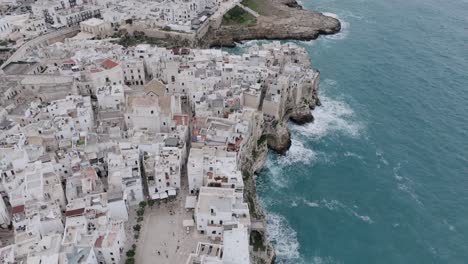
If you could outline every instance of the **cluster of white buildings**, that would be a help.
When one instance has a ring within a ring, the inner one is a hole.
[[[28,13],[19,13],[17,14],[11,14],[0,17],[0,40],[7,42],[17,42],[18,47],[22,43],[27,40],[32,39],[41,35],[48,32],[47,24],[44,18]],[[6,46],[5,44],[2,46]]]
[[[242,55],[229,54],[220,50],[167,49],[147,45],[125,48],[107,41],[70,39],[64,42],[31,50],[25,55],[30,64],[17,66],[20,72],[0,74],[0,173],[0,225],[13,225],[14,243],[0,248],[0,263],[11,263],[121,263],[126,238],[125,225],[129,217],[128,209],[147,199],[165,199],[179,195],[182,190],[188,190],[187,208],[194,209],[195,230],[211,239],[212,243],[200,243],[186,263],[249,263],[249,233],[252,221],[248,204],[244,199],[244,182],[241,170],[243,161],[260,142],[263,123],[281,119],[290,102],[303,100],[317,73],[311,69],[304,50],[294,45],[274,43],[251,47]],[[79,1],[63,3],[63,8],[74,8],[83,4]],[[96,1],[103,7],[111,3]],[[182,186],[184,176],[188,186]]]
[[[80,27],[81,31],[89,33],[97,37],[104,37],[113,35],[122,26],[136,24],[148,29],[157,28],[161,29],[188,32],[194,32],[215,13],[220,9],[224,9],[223,4],[236,2],[236,0],[160,0],[156,1],[144,0],[120,0],[116,1],[102,0],[39,0],[35,1],[2,1],[0,4],[15,10],[0,18],[0,39],[16,41],[23,39],[31,39],[47,32],[69,27]]]

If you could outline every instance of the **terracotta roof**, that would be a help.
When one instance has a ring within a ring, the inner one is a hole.
[[[68,211],[66,211],[66,215],[67,217],[70,216],[74,216],[81,215],[83,214],[85,210],[84,208],[79,208],[81,209],[76,209]]]
[[[107,59],[105,60],[101,63],[102,67],[104,67],[106,69],[111,69],[119,65],[115,62],[109,59]]]
[[[175,116],[174,114],[173,120],[175,121],[176,125],[188,125],[189,117],[187,114],[176,114]]]
[[[96,241],[95,243],[95,247],[100,248],[102,247],[102,243],[104,239],[104,236],[99,236]]]
[[[25,206],[23,205],[18,205],[20,206],[16,206],[12,208],[12,214],[16,214],[24,212],[25,208]]]
[[[64,61],[63,60],[63,64],[67,64],[74,65],[77,63],[72,59],[68,59]]]

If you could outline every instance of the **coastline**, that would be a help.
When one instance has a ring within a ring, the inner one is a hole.
[[[254,221],[262,224],[260,230],[251,229],[251,249],[252,263],[271,264],[275,263],[276,257],[275,249],[268,237],[266,226],[266,214],[259,200],[256,189],[256,177],[265,165],[269,150],[284,155],[288,151],[291,145],[291,135],[288,125],[289,121],[302,125],[313,122],[312,110],[321,105],[318,94],[320,79],[320,72],[314,68],[315,75],[308,91],[304,96],[303,102],[299,105],[293,103],[285,106],[283,116],[276,122],[270,122],[260,118],[259,128],[262,132],[253,140],[258,144],[250,144],[250,148],[247,153],[252,155],[244,155],[241,165],[245,186],[244,198],[249,204],[249,208]],[[198,45],[204,47],[235,47],[237,42],[252,40],[312,40],[317,38],[321,35],[335,34],[341,30],[341,25],[338,19],[326,16],[319,12],[304,10],[296,0],[267,0],[273,8],[266,8],[274,13],[259,14],[256,24],[250,26],[228,25],[221,25],[216,29],[210,29]],[[255,244],[263,245],[255,251]]]
[[[221,23],[218,28],[212,26],[205,35],[201,37],[198,46],[205,47],[235,47],[238,42],[250,40],[302,40],[306,41],[315,39],[322,35],[337,34],[341,29],[341,24],[339,20],[332,17],[326,16],[319,12],[303,9],[301,5],[295,0],[252,0],[261,7],[255,23],[250,25],[228,25]]]
[[[253,139],[244,152],[241,162],[241,168],[245,185],[244,194],[244,199],[248,202],[250,211],[252,218],[252,226],[260,227],[256,229],[252,228],[251,233],[251,242],[254,246],[251,252],[253,263],[275,263],[276,256],[274,248],[268,238],[266,227],[266,214],[259,200],[256,189],[256,178],[258,174],[263,168],[266,162],[269,150],[281,154],[285,154],[289,149],[291,145],[291,135],[288,125],[289,121],[302,125],[308,123],[313,122],[314,118],[311,111],[317,106],[321,105],[318,94],[320,79],[320,72],[314,69],[314,75],[310,84],[303,95],[304,100],[299,104],[295,104],[293,100],[289,100],[283,115],[279,120],[266,120],[260,111],[256,117],[257,127],[254,129],[261,132],[255,134]],[[255,251],[255,245],[259,243],[262,245],[259,250]],[[296,96],[292,93],[286,96],[290,97]],[[308,60],[308,58],[303,59]]]
[[[169,48],[180,47],[202,48],[235,47],[237,43],[250,40],[300,40],[307,41],[316,39],[321,35],[329,35],[338,33],[341,29],[341,24],[339,20],[316,11],[303,9],[301,5],[295,0],[243,0],[242,2],[227,10],[226,13],[219,15],[211,20],[205,25],[203,30],[198,30],[196,33],[190,34],[173,31],[168,31],[153,29],[145,29],[131,25],[126,25],[122,26],[124,34],[121,38],[120,44],[124,46],[132,46],[142,43],[155,44]],[[225,17],[229,12],[235,9],[243,14],[236,13],[236,18],[228,23]],[[243,15],[249,16],[250,20],[246,21],[238,20]],[[250,3],[252,7],[244,6],[245,2]]]

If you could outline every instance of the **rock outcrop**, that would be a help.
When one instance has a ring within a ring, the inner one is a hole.
[[[294,112],[290,117],[290,120],[297,124],[302,125],[308,123],[313,122],[314,118],[311,112],[310,106],[304,109],[299,109]]]
[[[320,35],[335,34],[341,30],[341,25],[338,19],[326,16],[321,13],[302,9],[302,8],[295,0],[257,0],[261,9],[259,11],[260,15],[256,18],[256,24],[247,26],[245,25],[222,25],[218,28],[212,28],[203,38],[200,44],[203,46],[235,46],[235,43],[246,40],[271,39],[279,40],[284,39],[309,40],[315,39]]]
[[[288,119],[283,119],[275,125],[266,126],[265,134],[267,135],[267,140],[268,148],[279,154],[285,154],[289,149],[291,145],[291,137],[290,132],[288,126]]]

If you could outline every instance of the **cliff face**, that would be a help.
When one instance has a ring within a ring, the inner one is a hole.
[[[274,249],[267,238],[266,231],[265,213],[261,205],[258,200],[256,188],[256,173],[262,169],[267,159],[268,148],[278,153],[285,154],[291,145],[291,139],[288,124],[289,120],[302,124],[313,121],[313,117],[310,110],[321,103],[318,98],[319,80],[319,72],[315,71],[310,83],[301,89],[303,100],[292,100],[298,95],[294,92],[286,95],[285,113],[279,120],[265,120],[263,114],[259,112],[255,117],[255,125],[253,136],[249,144],[246,144],[246,148],[242,156],[241,165],[244,183],[244,198],[248,202],[251,215],[253,222],[263,222],[264,230],[252,230],[251,235],[251,241],[258,240],[256,244],[262,245],[262,249],[252,247],[251,254],[251,263],[260,263],[271,264],[275,262],[276,255]],[[294,89],[289,90],[294,91]]]
[[[310,110],[321,104],[318,96],[320,73],[316,71],[313,77],[310,85],[302,89],[302,96],[303,100],[298,101],[292,98],[296,95],[293,93],[287,95],[287,102],[285,106],[286,108],[284,115],[279,120],[275,120],[270,122],[265,122],[264,132],[267,137],[268,147],[272,150],[280,154],[285,154],[291,145],[291,138],[288,126],[288,121],[290,120],[295,123],[302,125],[308,123],[313,122],[314,118]]]

